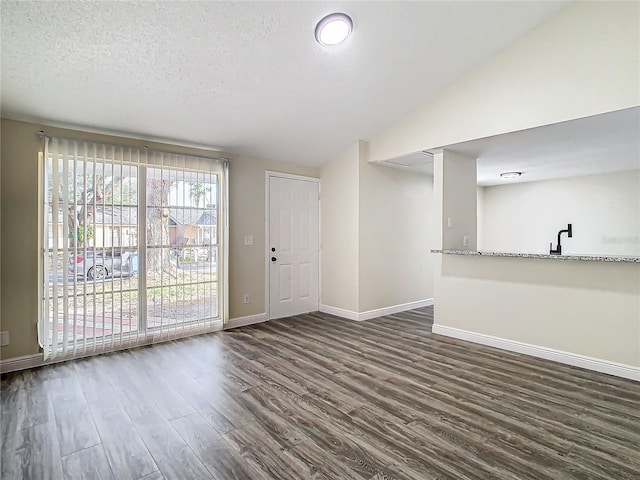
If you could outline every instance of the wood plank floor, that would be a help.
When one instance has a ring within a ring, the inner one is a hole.
[[[235,479],[239,480],[294,479],[420,479],[640,479],[640,384],[432,334],[433,309],[425,308],[357,323],[317,313],[6,375],[2,380],[2,479]]]

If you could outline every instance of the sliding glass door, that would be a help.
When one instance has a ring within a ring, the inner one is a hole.
[[[225,236],[227,167],[224,161],[114,146],[59,139],[46,139],[43,182],[43,300],[39,334],[46,358],[90,353],[220,328],[223,321],[224,299]]]

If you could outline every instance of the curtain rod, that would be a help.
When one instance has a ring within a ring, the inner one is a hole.
[[[96,141],[79,138],[61,136],[48,134],[43,130],[39,130],[37,135],[41,137],[50,139],[54,138],[68,141],[92,143],[107,146],[114,146],[124,148],[139,148],[146,151],[151,152],[193,157],[223,162],[231,162],[227,157],[217,157],[188,153],[183,153],[174,151],[151,148],[147,145],[138,146],[119,143],[110,143],[102,141]],[[144,140],[132,139],[136,141],[144,142]],[[193,148],[191,147],[183,147],[186,148]]]

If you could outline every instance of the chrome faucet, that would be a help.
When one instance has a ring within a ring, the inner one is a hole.
[[[562,253],[561,240],[561,235],[562,233],[566,233],[568,234],[568,238],[572,238],[572,224],[568,224],[567,229],[559,231],[557,237],[557,247],[554,251],[553,246],[553,245],[554,244],[550,243],[550,255],[561,255]]]

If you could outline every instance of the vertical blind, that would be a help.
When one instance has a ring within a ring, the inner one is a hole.
[[[111,145],[44,136],[42,191],[42,302],[38,336],[46,359],[86,355],[220,329],[227,318],[228,162],[224,160],[169,153],[134,147]]]

